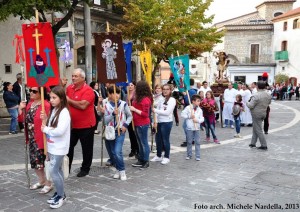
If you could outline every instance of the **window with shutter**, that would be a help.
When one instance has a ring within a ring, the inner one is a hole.
[[[259,61],[259,44],[251,44],[250,62],[253,63],[258,63]]]

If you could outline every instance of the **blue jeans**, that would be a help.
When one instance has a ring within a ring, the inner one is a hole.
[[[186,127],[187,129],[186,119],[183,120],[183,125],[182,126],[185,133],[186,139],[187,141],[187,131]]]
[[[240,129],[241,121],[240,116],[236,117],[234,117],[235,125],[236,133],[239,134],[240,133]]]
[[[115,166],[118,171],[122,171],[126,169],[125,168],[123,157],[122,149],[124,142],[125,137],[125,133],[122,133],[122,131],[120,131],[120,135],[118,137],[118,133],[116,130],[116,139],[114,140],[106,140],[106,147],[111,161]]]
[[[62,197],[64,196],[64,177],[62,169],[62,164],[64,156],[65,155],[56,155],[50,154],[48,151],[48,156],[50,159],[50,175],[56,189],[57,194]]]
[[[137,126],[135,127],[136,131],[136,135],[139,148],[139,155],[138,160],[142,162],[146,162],[149,161],[150,150],[148,142],[148,133],[149,125],[144,125],[142,126]]]
[[[16,132],[17,125],[18,121],[17,123],[18,113],[18,108],[13,108],[15,109],[7,109],[11,117],[10,132]]]
[[[193,139],[195,142],[195,154],[196,158],[200,158],[200,131],[198,130],[187,130],[187,139],[188,137],[187,144],[187,155],[188,157],[192,157],[192,145]]]
[[[231,120],[225,119],[225,125],[228,126],[228,124],[232,125],[233,125],[233,121]],[[228,122],[229,122],[230,123],[228,123]]]
[[[166,122],[158,123],[157,128],[157,133],[155,139],[156,140],[157,154],[158,157],[161,157],[163,147],[165,152],[164,156],[165,158],[169,158],[170,156],[170,133],[172,128],[173,122],[173,121],[171,122]]]
[[[215,134],[215,124],[213,123],[209,123],[209,118],[204,118],[205,127],[206,133],[206,137],[209,138],[210,136],[210,131],[213,137],[213,139],[217,139],[216,135]]]

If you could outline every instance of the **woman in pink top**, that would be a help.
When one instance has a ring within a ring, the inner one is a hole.
[[[133,115],[133,119],[135,127],[136,135],[139,148],[139,150],[138,161],[131,166],[135,167],[148,168],[149,166],[149,160],[150,150],[148,142],[148,130],[150,122],[150,118],[149,116],[150,110],[152,103],[152,94],[149,86],[147,82],[143,81],[139,81],[136,85],[136,89],[135,96],[133,103],[133,106],[130,106],[130,109]]]

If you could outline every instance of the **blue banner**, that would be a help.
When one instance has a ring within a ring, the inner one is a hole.
[[[127,43],[123,43],[124,52],[125,58],[126,68],[126,72],[127,82],[124,82],[116,83],[117,86],[126,86],[131,82],[132,82],[131,65],[131,61],[132,49],[133,43],[131,42]]]
[[[182,92],[186,91],[190,89],[190,84],[189,65],[189,56],[187,55],[180,55],[182,56],[171,57],[169,58],[169,62],[172,73],[173,73],[175,82],[180,92]]]

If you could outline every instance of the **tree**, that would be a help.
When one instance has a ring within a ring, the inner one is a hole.
[[[144,50],[144,42],[150,48],[154,57],[154,70],[151,77],[154,79],[155,72],[158,68],[160,61],[166,59],[174,53],[176,57],[177,50],[181,54],[189,54],[191,58],[196,58],[200,56],[202,52],[210,51],[215,44],[221,41],[222,33],[218,32],[216,28],[207,26],[212,24],[213,16],[206,17],[205,12],[213,0],[128,0],[115,0],[115,4],[120,7],[123,7],[124,13],[124,22],[117,27],[123,32],[124,37],[133,41],[137,50]]]
[[[284,83],[288,83],[289,77],[288,75],[281,73],[280,73],[276,75],[275,78],[275,83],[276,83],[280,84],[284,82]]]
[[[60,20],[52,25],[53,36],[54,34],[54,37],[59,30],[72,16],[75,11],[76,7],[80,2],[84,2],[89,3],[92,1],[88,0],[72,0],[74,1],[66,0],[0,0],[0,21],[4,21],[11,15],[20,16],[20,19],[28,20],[35,17],[35,7],[39,12],[39,22],[47,22],[46,13],[49,12],[62,12],[66,13],[65,17]]]

